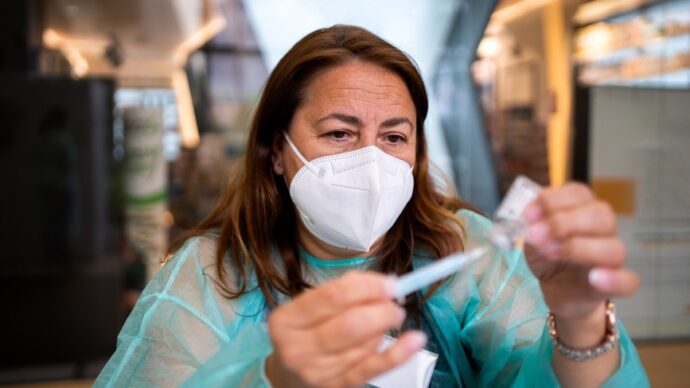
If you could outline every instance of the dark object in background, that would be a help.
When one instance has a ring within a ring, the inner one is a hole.
[[[33,0],[12,0],[3,2],[0,17],[0,35],[2,38],[0,41],[0,72],[8,72],[17,73],[27,71],[35,70],[35,52],[29,48],[30,15],[35,11],[32,8]]]
[[[40,230],[38,237],[43,249],[42,257],[65,261],[71,258],[73,249],[69,246],[75,242],[80,224],[77,212],[78,206],[78,195],[80,180],[77,172],[79,157],[79,153],[76,144],[76,140],[69,129],[69,120],[66,109],[60,106],[55,106],[46,112],[41,119],[38,126],[38,137],[33,147],[34,163],[34,168],[27,171],[33,176],[34,186],[29,189],[35,193],[39,200],[36,204],[38,219],[35,224]]]
[[[574,130],[572,146],[572,176],[574,180],[585,183],[589,183],[590,125],[591,114],[590,110],[591,100],[591,87],[579,85],[575,79],[574,98],[574,110],[579,113],[574,117]]]
[[[109,42],[105,49],[104,56],[106,57],[113,67],[117,67],[121,66],[124,60],[123,55],[123,50],[121,45],[119,41],[115,35],[111,33],[110,35]]]
[[[0,383],[24,379],[15,371],[30,367],[35,371],[46,365],[73,364],[72,378],[90,375],[82,369],[109,356],[115,348],[116,336],[122,322],[122,257],[123,229],[120,175],[113,159],[112,142],[114,84],[108,80],[50,79],[0,75],[0,211],[0,295],[6,316],[0,322]],[[61,378],[40,371],[25,378]]]
[[[1,136],[3,152],[0,156],[0,182],[4,182],[0,204],[0,265],[25,268],[29,265],[70,262],[74,264],[94,261],[112,251],[111,225],[112,219],[120,216],[111,207],[111,203],[118,200],[118,194],[110,195],[109,188],[113,182],[112,144],[113,83],[101,80],[39,79],[0,76],[0,122],[11,124],[0,131],[8,133]],[[64,241],[60,250],[56,251],[55,239],[51,234],[61,236]]]

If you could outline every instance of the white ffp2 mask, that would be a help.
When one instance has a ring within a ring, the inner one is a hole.
[[[326,156],[307,161],[285,132],[285,137],[292,150],[304,165],[293,178],[289,186],[290,195],[306,228],[319,239],[333,246],[363,252],[368,251],[374,243],[390,229],[412,196],[414,184],[412,169],[408,163],[382,151],[378,147],[370,146],[353,151]]]

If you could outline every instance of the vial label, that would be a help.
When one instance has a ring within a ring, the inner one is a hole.
[[[507,193],[496,212],[494,224],[489,234],[489,238],[493,244],[503,249],[510,249],[519,247],[523,244],[527,226],[525,222],[521,219],[521,215],[528,204],[537,197],[542,188],[538,184],[523,176],[518,176],[511,185]]]
[[[524,176],[518,176],[511,185],[507,193],[495,214],[495,219],[499,221],[504,220],[516,221],[520,219],[521,214],[529,203],[536,198],[541,190],[541,186]]]

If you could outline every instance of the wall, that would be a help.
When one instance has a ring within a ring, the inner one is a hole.
[[[605,87],[595,87],[592,91],[591,109],[590,174],[593,187],[619,210],[619,231],[628,248],[630,266],[640,274],[642,281],[640,290],[632,298],[619,301],[620,313],[633,336],[639,338],[690,337],[690,224],[690,108],[690,90],[659,90]]]

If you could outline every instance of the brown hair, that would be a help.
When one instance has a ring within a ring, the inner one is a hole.
[[[281,60],[268,78],[251,125],[246,153],[240,169],[231,179],[216,207],[205,220],[172,247],[171,252],[178,248],[186,237],[203,234],[211,229],[219,229],[220,233],[216,254],[216,267],[220,277],[222,291],[228,298],[237,298],[247,291],[249,273],[254,270],[259,287],[269,303],[275,305],[274,291],[293,297],[310,286],[303,279],[299,256],[296,213],[283,177],[274,174],[272,166],[272,146],[284,129],[288,128],[294,113],[303,101],[305,91],[310,81],[322,70],[354,60],[359,60],[375,64],[395,73],[405,82],[414,103],[416,111],[418,136],[414,174],[415,183],[412,198],[387,234],[376,255],[378,259],[375,269],[383,272],[400,274],[412,271],[412,259],[416,249],[421,248],[436,258],[462,250],[464,232],[456,211],[470,206],[450,195],[439,192],[432,181],[423,126],[428,107],[428,100],[423,81],[414,63],[401,51],[367,30],[351,26],[337,25],[310,33],[293,46]],[[239,275],[236,286],[222,283],[225,278],[223,260],[229,249],[231,260]],[[277,266],[279,262],[271,258],[272,246],[281,254],[283,271]],[[414,309],[418,302],[415,297],[408,302],[408,309]],[[438,288],[437,283],[428,295]]]

